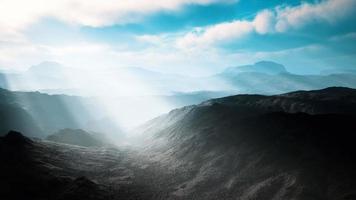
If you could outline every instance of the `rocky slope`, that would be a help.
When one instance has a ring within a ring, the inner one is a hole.
[[[173,111],[166,115],[155,119],[139,129],[136,133],[145,138],[142,142],[143,150],[152,162],[157,162],[173,171],[172,177],[176,180],[172,185],[171,199],[322,199],[355,199],[356,184],[352,183],[356,176],[355,169],[356,151],[353,147],[356,136],[356,90],[344,88],[329,88],[318,91],[303,91],[273,96],[249,95],[240,95],[206,101],[199,105],[187,107]]]

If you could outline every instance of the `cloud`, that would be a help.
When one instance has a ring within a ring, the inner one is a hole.
[[[33,64],[41,62],[45,59],[51,59],[51,58],[46,49],[41,47],[41,46],[34,45],[28,42],[22,41],[20,42],[1,42],[0,45],[0,66],[2,69],[6,69],[10,70],[11,69],[20,70],[28,67],[29,63]]]
[[[332,41],[338,42],[344,40],[351,40],[356,41],[356,32],[352,32],[350,33],[349,33],[341,35],[332,36],[329,40]]]
[[[269,33],[274,31],[274,26],[276,18],[274,13],[272,11],[268,10],[264,10],[257,14],[253,21],[254,28],[256,32],[260,34],[264,34]]]
[[[182,48],[200,46],[208,46],[214,44],[218,42],[223,42],[242,37],[250,33],[254,30],[254,26],[252,22],[236,20],[236,21],[218,24],[204,29],[197,29],[187,34],[182,38],[178,39],[177,43],[177,47]]]
[[[354,13],[354,9],[356,6],[356,0],[327,0],[317,3],[302,3],[301,5],[292,7],[288,6],[279,6],[273,9],[265,10],[258,12],[253,20],[237,20],[230,22],[226,22],[206,27],[198,27],[177,40],[177,46],[180,48],[192,48],[208,46],[214,44],[218,44],[222,42],[228,42],[239,39],[252,33],[263,34],[286,32],[291,29],[297,29],[309,24],[316,22],[323,22],[332,25],[338,25],[336,24]]]
[[[0,32],[5,32],[8,34],[13,34],[24,29],[30,25],[38,21],[43,18],[54,18],[64,22],[84,26],[90,26],[94,27],[107,26],[119,23],[125,23],[139,19],[148,14],[160,11],[176,11],[185,5],[195,4],[204,5],[215,3],[227,3],[235,0],[226,0],[222,1],[216,0],[157,0],[153,1],[149,0],[104,0],[106,1],[98,0],[50,0],[33,0],[29,1],[17,0],[1,0],[0,13]]]
[[[278,32],[283,32],[291,28],[299,28],[307,24],[312,23],[317,21],[322,22],[326,22],[331,24],[335,24],[339,21],[345,18],[354,12],[354,8],[356,7],[356,1],[352,0],[329,0],[327,1],[323,1],[318,4],[314,4],[304,3],[299,6],[295,7],[282,7],[276,8],[277,15],[276,13],[277,22],[275,27]]]
[[[47,44],[47,46],[26,41],[26,37],[20,33],[29,26],[43,18],[51,17],[66,23],[82,26],[108,26],[119,23],[125,23],[135,20],[139,20],[146,15],[160,11],[177,11],[185,5],[194,4],[204,5],[222,1],[214,0],[175,0],[169,1],[165,0],[149,1],[142,0],[120,1],[107,0],[103,1],[93,0],[89,1],[79,0],[33,0],[29,1],[11,0],[0,0],[0,67],[26,67],[32,64],[37,64],[44,60],[55,60],[73,66],[78,66],[86,68],[108,66],[146,66],[154,69],[188,72],[194,70],[198,71],[204,69],[214,70],[218,66],[236,65],[240,63],[250,63],[262,59],[275,58],[281,60],[289,60],[290,55],[294,55],[295,51],[258,53],[254,52],[243,52],[238,56],[230,56],[228,52],[220,48],[209,48],[214,45],[242,39],[251,34],[277,34],[300,28],[306,25],[318,22],[336,25],[349,16],[355,6],[355,0],[330,0],[317,3],[303,3],[298,6],[281,6],[271,9],[263,10],[257,13],[253,19],[245,20],[236,20],[205,27],[198,27],[189,32],[180,32],[169,35],[143,35],[135,37],[137,42],[146,43],[142,47],[134,49],[130,46],[120,44],[98,43],[82,38],[85,41],[76,41],[64,44]],[[185,51],[191,48],[210,47],[200,51]],[[346,36],[355,38],[353,33]]]
[[[148,44],[155,45],[159,46],[158,45],[162,46],[165,45],[166,38],[164,36],[160,35],[150,35],[146,34],[144,35],[140,35],[135,37],[135,39],[139,42],[145,43]]]
[[[101,48],[96,46],[89,46],[81,43],[79,47],[52,47],[36,44],[26,36],[28,28],[44,19],[54,19],[66,24],[74,26],[81,26],[100,27],[133,22],[143,19],[147,15],[162,11],[169,12],[178,11],[187,5],[206,5],[216,3],[227,3],[236,2],[237,0],[159,0],[152,1],[148,0],[73,0],[0,0],[0,66],[26,66],[26,62],[34,63],[39,59],[47,58],[51,59],[56,56],[60,56],[66,54],[66,52],[74,52],[83,51]],[[144,36],[137,39],[141,42],[145,41],[156,45],[160,45],[159,37],[149,36]]]

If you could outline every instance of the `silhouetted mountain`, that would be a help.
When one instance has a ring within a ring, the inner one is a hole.
[[[14,146],[21,146],[28,145],[32,144],[32,141],[28,138],[22,135],[20,132],[16,131],[10,130],[7,134],[3,139],[3,141],[6,145],[7,144]]]
[[[351,199],[355,198],[356,185],[354,181],[356,177],[355,169],[356,151],[354,147],[356,124],[356,90],[352,89],[335,87],[317,91],[301,91],[275,96],[251,95],[240,95],[210,100],[198,105],[186,107],[172,111],[151,121],[136,131],[137,139],[141,137],[145,138],[140,145],[144,146],[143,151],[152,162],[157,162],[171,170],[171,178],[175,180],[170,185],[172,199],[296,199]]]
[[[55,133],[46,137],[46,139],[52,141],[56,142],[69,144],[87,147],[100,147],[105,145],[103,140],[93,134],[80,129],[62,129]]]
[[[226,69],[221,73],[224,74],[228,74],[228,75],[249,72],[263,73],[270,74],[274,74],[287,73],[287,71],[283,65],[274,62],[268,61],[261,61],[251,65],[247,65],[235,67],[230,67]]]

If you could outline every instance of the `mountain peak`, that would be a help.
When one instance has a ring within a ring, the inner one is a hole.
[[[278,68],[282,70],[285,70],[285,67],[281,64],[271,61],[263,61],[265,60],[254,63],[254,66],[269,67],[274,68]]]

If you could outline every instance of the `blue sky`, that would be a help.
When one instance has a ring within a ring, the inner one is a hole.
[[[106,0],[108,1],[60,0],[45,1],[41,0],[24,1],[16,0],[7,0],[0,9],[0,69],[20,70],[47,60],[59,62],[67,66],[79,68],[91,68],[140,67],[170,73],[176,73],[200,76],[218,72],[227,67],[248,64],[263,60],[272,60],[285,65],[289,71],[302,74],[318,73],[322,70],[332,68],[355,68],[356,62],[356,0],[286,1],[266,0],[174,0],[168,1],[162,0],[152,1],[144,0],[124,1]]]

